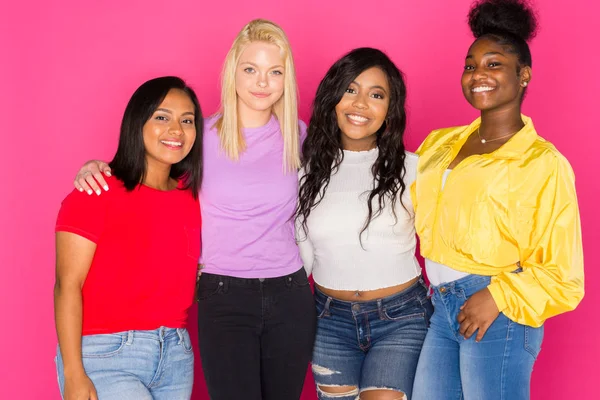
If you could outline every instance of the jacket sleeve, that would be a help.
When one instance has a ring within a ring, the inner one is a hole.
[[[559,156],[550,167],[552,173],[537,197],[536,213],[531,221],[531,226],[521,227],[529,233],[529,243],[519,243],[521,256],[520,269],[515,272],[505,272],[493,277],[491,283],[488,287],[499,309],[510,319],[518,323],[535,327],[541,326],[548,318],[574,309],[584,296],[584,283],[583,256],[580,219],[574,182],[573,172],[567,160]]]

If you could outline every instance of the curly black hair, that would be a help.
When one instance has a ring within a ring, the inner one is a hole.
[[[376,134],[376,144],[378,148],[378,156],[372,167],[375,188],[370,191],[368,198],[368,215],[359,237],[365,232],[371,220],[381,214],[388,199],[391,204],[394,216],[396,216],[394,205],[397,199],[401,199],[406,187],[403,180],[405,172],[405,148],[403,138],[406,125],[406,114],[405,110],[406,88],[402,73],[384,52],[373,48],[358,48],[351,51],[334,63],[318,86],[305,142],[302,147],[302,167],[305,173],[300,179],[299,198],[296,217],[301,222],[305,233],[308,233],[307,220],[312,210],[320,203],[327,189],[332,174],[336,171],[343,159],[343,148],[335,108],[354,79],[366,70],[375,67],[381,69],[386,75],[390,89],[390,100],[386,120]],[[377,208],[374,212],[372,201],[377,197]]]
[[[468,22],[471,30],[476,39],[483,38],[490,38],[500,45],[505,46],[509,52],[516,54],[520,66],[532,66],[532,56],[527,42],[536,36],[538,24],[536,15],[530,4],[525,0],[480,0],[473,3],[468,14]]]

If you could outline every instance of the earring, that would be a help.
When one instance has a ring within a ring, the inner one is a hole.
[[[524,87],[525,87],[529,84],[527,83],[529,82],[525,81],[520,84]]]

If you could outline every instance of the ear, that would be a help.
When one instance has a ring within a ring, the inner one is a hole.
[[[522,87],[526,87],[529,83],[531,81],[532,75],[532,71],[531,67],[527,66],[523,66],[525,67],[522,67],[519,74],[520,76],[520,84]]]

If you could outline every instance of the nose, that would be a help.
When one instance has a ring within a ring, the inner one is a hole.
[[[172,133],[178,136],[182,135],[183,133],[183,128],[180,121],[174,120],[173,121],[169,129],[170,133]]]
[[[257,81],[257,86],[261,88],[265,88],[267,85],[267,79],[266,75],[262,74],[258,74]]]
[[[472,78],[473,80],[477,80],[488,77],[487,76],[487,71],[482,67],[475,67],[475,68],[472,73]]]
[[[365,95],[363,95],[359,93],[360,94],[357,94],[352,104],[355,108],[360,109],[364,109],[368,108],[368,104]]]

